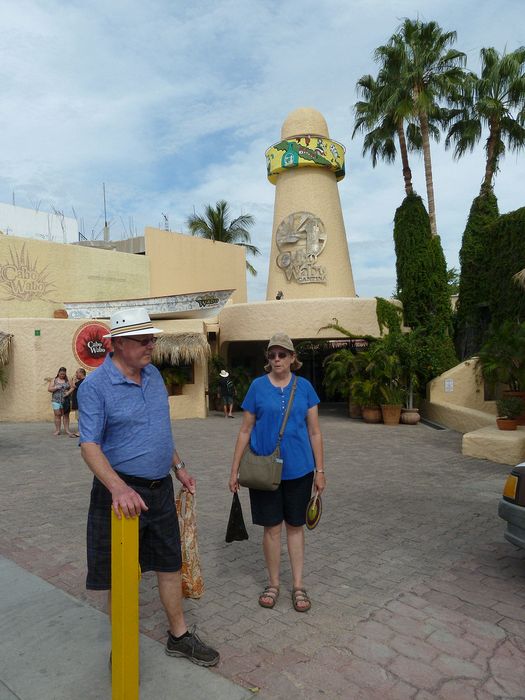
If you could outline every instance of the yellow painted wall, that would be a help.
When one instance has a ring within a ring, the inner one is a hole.
[[[72,350],[72,342],[75,331],[86,320],[30,318],[18,319],[0,318],[0,329],[14,335],[7,369],[8,383],[6,390],[0,390],[0,422],[45,421],[52,423],[51,394],[46,390],[49,378],[55,377],[60,366],[66,366],[69,378],[73,377],[78,365]],[[170,397],[170,409],[173,420],[206,416],[207,362],[195,365],[195,384],[185,385],[181,396]],[[158,324],[165,332],[203,332],[203,320],[169,321],[164,320]],[[40,330],[40,335],[35,337],[35,330]]]
[[[145,231],[145,239],[146,257],[150,260],[151,280],[151,296],[160,296],[172,294],[225,289],[235,289],[232,299],[236,303],[246,302],[247,298],[245,251],[241,246],[233,245],[165,231],[148,227]]]
[[[0,317],[21,318],[52,318],[55,310],[63,308],[64,301],[80,301],[118,299],[148,296],[150,283],[149,276],[149,262],[146,257],[111,251],[10,236],[0,236]]]

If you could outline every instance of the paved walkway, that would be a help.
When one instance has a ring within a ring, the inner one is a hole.
[[[256,597],[265,583],[260,530],[250,524],[246,491],[241,494],[250,540],[226,545],[224,535],[231,499],[226,484],[239,421],[212,414],[209,419],[174,422],[178,450],[197,478],[199,539],[207,592],[200,601],[185,601],[188,623],[196,622],[203,636],[218,646],[223,657],[217,669],[205,673],[257,691],[260,699],[341,698],[372,700],[376,698],[461,699],[525,698],[525,554],[503,539],[504,523],[497,516],[497,506],[508,467],[460,456],[460,434],[426,427],[367,425],[328,410],[320,417],[325,440],[328,485],[321,524],[307,536],[306,584],[314,604],[309,614],[297,614],[291,606],[289,565],[283,565],[282,594],[274,611],[259,608]],[[90,476],[73,439],[51,437],[52,424],[0,424],[0,461],[2,465],[0,554],[94,609],[103,610],[102,597],[84,590],[84,535]],[[141,587],[141,631],[153,640],[165,640],[166,623],[158,602],[154,576],[145,574]],[[171,663],[191,673],[189,662],[170,659]],[[47,700],[56,696],[35,695],[22,700]],[[100,638],[104,638],[104,616],[100,616]],[[159,669],[166,665],[159,645]],[[143,688],[141,698],[172,696],[147,695]]]

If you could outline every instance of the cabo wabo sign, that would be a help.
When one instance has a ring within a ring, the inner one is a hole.
[[[109,328],[101,322],[91,321],[80,325],[73,338],[73,352],[80,365],[86,369],[93,369],[102,364],[106,356],[111,350],[111,343],[109,338],[102,337],[109,332]]]

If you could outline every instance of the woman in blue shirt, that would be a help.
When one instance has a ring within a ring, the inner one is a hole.
[[[321,493],[325,487],[322,437],[318,417],[319,398],[309,381],[297,376],[296,392],[281,443],[281,456],[283,460],[282,481],[277,491],[264,491],[249,489],[253,523],[264,527],[263,548],[269,579],[268,584],[259,597],[259,604],[266,608],[273,608],[279,595],[281,536],[283,520],[285,524],[293,581],[292,598],[294,609],[299,612],[310,610],[311,604],[303,583],[304,549],[304,527],[307,507],[314,480],[317,491]],[[254,454],[270,455],[276,447],[279,431],[286,411],[295,375],[291,372],[303,366],[296,356],[292,341],[285,333],[277,333],[270,340],[267,349],[267,374],[253,381],[242,404],[244,414],[233,457],[229,486],[233,493],[239,489],[238,476],[240,459],[249,442]]]

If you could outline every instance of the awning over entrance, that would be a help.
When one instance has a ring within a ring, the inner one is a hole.
[[[204,335],[197,333],[178,333],[174,334],[166,333],[159,336],[152,357],[153,361],[157,363],[164,363],[172,365],[203,361],[211,355],[210,347]]]
[[[0,366],[6,365],[9,360],[9,351],[13,335],[2,331],[0,331]]]

